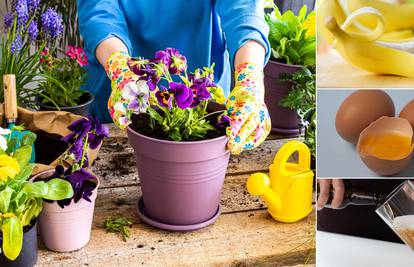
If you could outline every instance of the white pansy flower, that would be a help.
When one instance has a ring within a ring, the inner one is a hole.
[[[4,135],[8,135],[12,132],[8,129],[5,129],[1,127],[0,128],[0,148],[4,151],[6,151],[8,147],[7,144],[7,140],[4,136]]]

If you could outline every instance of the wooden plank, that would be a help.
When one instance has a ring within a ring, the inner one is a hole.
[[[101,227],[108,216],[116,217],[117,216],[123,216],[135,223],[140,223],[136,209],[139,196],[142,194],[140,186],[136,185],[129,186],[99,189],[98,196],[96,202],[94,217],[94,227]],[[249,175],[227,176],[223,186],[221,202],[222,213],[226,213],[252,210],[259,209],[266,209],[266,205],[260,198],[251,196],[246,189],[245,183]]]
[[[90,243],[85,248],[71,253],[54,253],[42,248],[39,252],[38,267],[49,266],[121,266],[125,267],[132,266],[288,266],[301,265],[314,266],[315,260],[315,213],[296,223],[289,224],[279,223],[270,218],[266,211],[252,211],[226,214],[221,215],[217,222],[213,225],[197,231],[184,233],[176,233],[161,231],[143,224],[134,224],[130,231],[132,235],[127,242],[122,242],[117,235],[105,232],[102,228],[93,229]]]
[[[414,87],[414,79],[404,77],[389,75],[380,75],[368,72],[353,66],[345,61],[336,51],[329,48],[326,48],[318,52],[317,83],[319,88],[410,88]]]
[[[135,164],[132,146],[129,145],[127,137],[121,132],[111,127],[110,131],[111,137],[104,141],[99,156],[95,162],[92,170],[101,180],[101,188],[124,186],[127,185],[138,184],[139,179]],[[267,171],[275,156],[279,149],[287,142],[293,140],[302,140],[302,138],[290,138],[286,139],[267,140],[260,146],[253,150],[247,150],[236,156],[231,156],[226,174],[240,174],[261,171]]]

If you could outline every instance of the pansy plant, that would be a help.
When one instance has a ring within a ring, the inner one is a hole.
[[[225,99],[223,91],[214,81],[213,65],[209,68],[197,69],[191,73],[187,73],[187,60],[177,49],[168,48],[161,51],[156,51],[154,59],[133,58],[129,60],[128,64],[131,70],[139,77],[136,87],[125,88],[122,96],[129,101],[124,106],[117,108],[124,110],[126,115],[122,123],[127,124],[131,123],[130,117],[133,113],[138,114],[145,113],[149,115],[151,129],[156,130],[161,129],[165,136],[174,141],[203,139],[210,132],[218,131],[219,128],[228,126],[229,118],[221,111],[208,113],[207,107],[210,100],[224,105]],[[217,114],[218,119],[214,122],[210,115]]]
[[[70,162],[70,166],[66,169],[61,165],[56,166],[54,174],[45,180],[47,181],[56,177],[67,181],[71,184],[74,192],[73,197],[57,201],[57,204],[62,208],[69,205],[73,202],[76,203],[83,199],[89,202],[91,202],[90,198],[97,185],[95,176],[86,169],[89,167],[88,157],[87,153],[88,149],[96,149],[102,143],[103,139],[109,136],[109,131],[107,127],[100,123],[98,119],[91,116],[87,118],[82,118],[72,123],[67,128],[73,132],[62,138],[62,140],[68,143],[69,147],[63,155],[61,159],[63,165],[63,161]]]

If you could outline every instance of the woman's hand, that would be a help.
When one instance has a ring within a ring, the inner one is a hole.
[[[232,154],[239,154],[245,149],[253,149],[262,143],[266,138],[270,132],[271,126],[269,114],[266,106],[264,103],[264,91],[262,70],[253,63],[247,62],[241,64],[236,67],[235,78],[235,86],[230,95],[227,101],[226,106],[230,120],[230,126],[227,130],[227,134],[230,139],[228,147]]]
[[[128,64],[130,57],[126,51],[116,51],[106,60],[105,67],[106,72],[111,82],[111,87],[112,89],[110,97],[108,101],[108,109],[111,117],[116,125],[122,129],[126,128],[130,121],[130,113],[134,112],[141,113],[143,107],[142,102],[140,106],[137,100],[141,99],[145,104],[148,100],[148,86],[145,81],[138,82],[138,76],[131,71]]]
[[[332,190],[334,195],[331,204],[330,204],[333,209],[337,208],[342,204],[344,195],[345,193],[345,187],[344,183],[342,179],[318,179],[319,189],[319,196],[317,200],[317,209],[320,210],[324,208],[328,201],[330,196],[331,187],[332,185],[333,190]]]

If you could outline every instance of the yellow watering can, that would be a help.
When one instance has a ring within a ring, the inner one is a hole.
[[[280,149],[275,158],[273,163],[269,169],[270,179],[265,173],[256,173],[250,176],[247,182],[247,189],[249,193],[255,196],[262,196],[268,207],[269,212],[275,220],[283,222],[295,222],[307,216],[312,210],[312,198],[313,178],[314,174],[310,168],[310,150],[304,143],[297,141],[290,141]],[[288,162],[291,155],[297,151],[299,156],[297,163]]]

